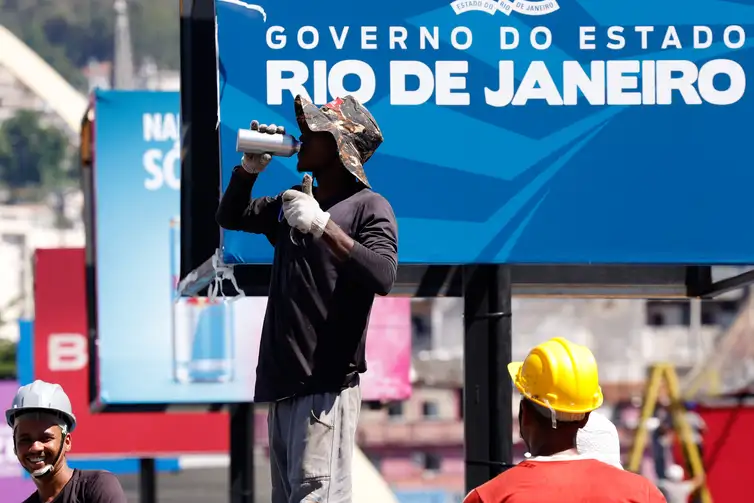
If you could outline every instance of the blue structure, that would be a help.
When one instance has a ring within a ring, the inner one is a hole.
[[[292,105],[294,94],[305,93],[320,105],[341,94],[352,93],[368,105],[384,131],[385,143],[366,167],[372,186],[391,201],[399,218],[401,264],[507,263],[512,264],[742,264],[754,262],[754,233],[738,232],[750,223],[749,192],[754,180],[749,161],[754,153],[748,126],[754,105],[745,77],[754,70],[754,55],[747,32],[754,32],[754,6],[746,2],[665,0],[661,1],[606,2],[597,0],[498,1],[386,0],[379,4],[334,0],[325,6],[307,0],[217,2],[222,178],[224,186],[240,156],[235,150],[236,132],[255,119],[297,131]],[[223,231],[223,260],[228,263],[269,264],[273,250],[263,237]],[[260,194],[275,194],[301,181],[292,159],[275,159],[255,188]]]
[[[96,154],[89,210],[93,210],[93,240],[87,245],[93,247],[96,273],[96,314],[98,343],[96,347],[99,375],[95,400],[104,405],[181,404],[229,403],[252,400],[254,367],[249,365],[235,369],[234,349],[250,354],[254,339],[246,337],[238,347],[233,339],[232,320],[226,319],[233,311],[221,305],[205,310],[183,300],[176,300],[173,290],[177,275],[178,223],[175,216],[180,214],[180,105],[178,92],[97,91],[94,96],[94,150]],[[214,371],[203,370],[209,363]]]

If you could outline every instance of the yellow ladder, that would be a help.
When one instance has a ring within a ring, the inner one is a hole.
[[[640,464],[648,441],[647,420],[653,416],[658,400],[663,381],[665,380],[670,400],[670,408],[673,421],[674,430],[679,437],[683,446],[684,456],[688,456],[688,462],[692,471],[692,476],[704,475],[704,468],[697,445],[693,441],[692,430],[686,419],[686,412],[681,395],[678,377],[673,366],[669,364],[657,364],[652,367],[650,376],[646,386],[640,422],[638,426],[630,453],[628,470],[638,473],[640,468]],[[707,485],[706,475],[703,484],[699,489],[702,503],[712,503],[712,498]]]

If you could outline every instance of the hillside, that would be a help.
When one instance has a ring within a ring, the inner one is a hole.
[[[84,79],[80,71],[90,60],[111,61],[113,53],[113,37],[115,14],[112,0],[0,0],[0,23],[17,35],[74,85],[84,89]],[[179,64],[179,3],[174,0],[129,0],[130,25],[136,65],[149,56],[162,68],[177,69]]]

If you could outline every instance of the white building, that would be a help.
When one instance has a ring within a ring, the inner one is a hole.
[[[153,60],[147,58],[139,68],[134,76],[134,88],[155,91],[180,91],[180,72],[175,70],[167,70],[159,68]],[[92,61],[82,70],[87,79],[89,91],[96,89],[100,89],[107,90],[111,89],[113,84],[112,80],[113,66],[111,62],[104,62]]]
[[[18,326],[16,322],[19,318],[33,318],[33,267],[32,258],[35,250],[40,248],[85,247],[85,234],[81,218],[83,207],[83,195],[78,190],[66,196],[66,218],[73,224],[72,228],[60,229],[56,227],[57,216],[49,205],[0,205],[0,282],[3,286],[0,290],[0,338],[18,340]]]
[[[0,302],[0,337],[14,340],[18,338],[17,318],[33,316],[33,268],[31,259],[35,250],[39,248],[62,247],[83,247],[85,242],[82,220],[83,197],[80,191],[73,191],[63,196],[65,217],[72,224],[71,228],[63,229],[59,228],[53,200],[45,204],[27,205],[0,205]],[[0,111],[0,122],[12,117],[20,110],[33,110],[41,113],[46,121],[67,133],[73,146],[78,143],[80,122],[88,104],[86,96],[74,88],[23,42],[5,27],[0,25]]]
[[[600,367],[600,378],[603,383],[638,383],[645,379],[648,366],[661,362],[672,362],[682,374],[705,363],[712,349],[741,313],[744,306],[743,291],[728,293],[723,298],[696,304],[690,300],[650,301],[635,299],[554,299],[514,298],[512,306],[513,344],[512,359],[521,361],[532,347],[553,337],[561,336],[587,346],[593,351]],[[425,305],[414,309],[414,315],[424,319],[414,320],[414,346],[417,358],[424,361],[462,360],[464,338],[463,315],[463,300],[455,298],[438,298]]]

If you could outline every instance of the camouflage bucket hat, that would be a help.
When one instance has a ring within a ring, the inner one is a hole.
[[[342,98],[338,98],[320,108],[300,95],[295,98],[295,111],[298,124],[302,131],[321,132],[328,132],[332,134],[337,143],[341,160],[344,167],[368,187],[372,187],[365,174],[363,166],[374,153],[383,141],[383,135],[377,123],[369,111],[351,95]]]

